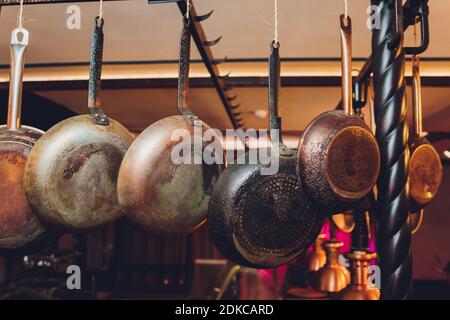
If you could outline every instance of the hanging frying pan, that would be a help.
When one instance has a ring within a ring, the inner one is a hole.
[[[272,147],[264,151],[268,154],[272,154],[272,158],[277,157],[279,164],[279,171],[272,175],[264,175],[260,172],[267,164],[261,163],[259,156],[257,164],[247,164],[250,158],[249,151],[244,155],[245,161],[238,159],[235,164],[228,166],[215,185],[211,198],[208,211],[208,226],[209,232],[216,246],[227,258],[241,265],[258,268],[271,268],[287,263],[305,251],[316,239],[324,222],[324,216],[316,210],[303,192],[301,184],[295,171],[295,152],[289,149],[281,142],[277,144],[279,132],[281,137],[281,120],[278,116],[278,92],[280,84],[280,73],[279,44],[272,41],[271,48],[269,82],[269,124]]]
[[[76,116],[65,120],[50,128],[41,138],[32,150],[25,168],[24,183],[27,197],[32,207],[40,217],[52,225],[71,231],[84,231],[100,226],[114,220],[122,215],[117,199],[116,188],[118,171],[123,157],[133,139],[131,133],[124,127],[116,121],[105,116],[101,109],[100,95],[103,46],[103,28],[104,20],[96,16],[91,47],[89,88],[88,93],[88,107],[90,114]]]
[[[413,91],[413,136],[410,142],[410,153],[411,153],[408,173],[410,184],[410,193],[411,205],[410,224],[413,231],[416,232],[422,220],[423,208],[430,203],[437,193],[441,183],[443,175],[443,169],[439,154],[430,142],[426,138],[426,134],[422,128],[422,101],[421,90],[420,67],[420,60],[418,56],[414,55],[412,59],[413,65],[413,81],[412,85]]]
[[[360,118],[353,115],[352,104],[351,49],[351,19],[342,15],[340,19],[340,24],[342,51],[342,87],[344,111],[331,111],[321,114],[310,123],[303,134],[299,143],[297,171],[308,195],[317,206],[331,214],[348,209],[371,191],[377,180],[380,167],[380,154],[377,142],[373,134]]]
[[[195,157],[203,159],[202,155],[206,150],[208,143],[218,138],[213,131],[203,122],[189,110],[188,101],[189,71],[191,35],[188,17],[184,17],[180,45],[179,79],[178,86],[178,108],[181,114],[165,118],[151,125],[138,136],[127,152],[121,166],[118,179],[118,195],[119,203],[129,219],[148,232],[161,235],[190,233],[204,222],[211,190],[218,177],[223,170],[222,160],[209,164],[205,161],[193,162]],[[184,156],[183,161],[175,161],[173,156],[185,153],[191,156]],[[214,159],[218,149],[210,151]],[[183,152],[178,152],[180,144],[184,145]],[[210,135],[209,139],[205,134],[205,133]]]
[[[409,170],[410,188],[410,192],[412,203],[412,210],[418,210],[428,205],[438,192],[442,179],[442,164],[438,153],[431,143],[426,138],[426,134],[422,129],[422,111],[421,84],[419,66],[419,56],[413,56],[413,110],[414,126],[413,138],[410,144],[410,148],[411,152]]]
[[[0,251],[39,248],[49,238],[45,227],[31,209],[26,198],[23,186],[23,175],[24,167],[32,147],[44,132],[35,128],[21,125],[22,89],[22,79],[24,63],[24,55],[28,45],[29,33],[25,28],[18,28],[12,31],[11,40],[11,69],[7,121],[7,125],[0,126],[0,245]]]

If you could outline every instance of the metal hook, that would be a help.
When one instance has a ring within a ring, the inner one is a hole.
[[[235,96],[227,97],[227,100],[230,102],[236,100],[238,97],[238,95],[233,95]]]
[[[222,80],[222,81],[226,81],[230,76],[231,75],[231,71],[226,74],[222,76],[219,75],[218,78]]]
[[[228,58],[228,56],[223,57],[225,58],[215,60],[213,61],[212,62],[213,65],[218,65],[226,62]]]
[[[204,40],[204,45],[210,47],[215,45],[221,40],[223,36],[218,37],[217,39],[210,41],[206,40],[205,42]]]
[[[207,20],[214,12],[214,10],[211,10],[211,11],[203,15],[197,16],[193,19],[197,22],[201,22]]]

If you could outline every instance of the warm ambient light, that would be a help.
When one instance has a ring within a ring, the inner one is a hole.
[[[448,158],[450,159],[450,150],[446,150],[445,152],[444,150],[444,155]]]
[[[260,109],[253,111],[254,116],[259,119],[265,119],[267,116],[267,112],[268,114],[267,110]]]

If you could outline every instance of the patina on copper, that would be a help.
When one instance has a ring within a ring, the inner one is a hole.
[[[351,54],[351,21],[349,17],[341,16],[342,68],[342,85],[344,110],[330,111],[322,114],[317,117],[308,125],[299,142],[297,171],[304,185],[306,191],[315,204],[331,214],[348,209],[356,202],[360,200],[370,192],[375,184],[380,170],[380,154],[377,142],[372,132],[361,119],[353,114],[352,99]]]
[[[82,231],[91,229],[113,221],[123,214],[119,206],[117,198],[117,177],[122,159],[133,139],[131,133],[118,122],[105,116],[101,109],[100,88],[103,45],[103,20],[97,17],[92,39],[88,103],[89,115],[81,115],[67,119],[55,125],[42,136],[30,153],[25,169],[24,180],[25,191],[30,204],[39,216],[48,223],[63,230],[74,231]]]
[[[178,108],[181,114],[163,119],[151,125],[138,136],[125,155],[120,170],[118,180],[118,198],[121,206],[129,219],[147,232],[160,235],[185,234],[192,232],[205,221],[210,196],[212,188],[223,169],[223,159],[220,142],[209,126],[204,123],[190,111],[188,95],[191,35],[189,27],[189,19],[184,17],[180,45],[180,56],[178,90]],[[216,140],[216,150],[212,150],[219,158],[208,165],[203,156],[207,146]],[[175,158],[183,159],[183,152],[189,152],[192,156],[184,157],[186,161],[178,163]],[[207,132],[212,135],[208,138],[203,134]]]
[[[413,135],[410,147],[409,180],[410,183],[411,211],[418,212],[433,200],[439,189],[442,180],[443,174],[442,162],[438,153],[431,143],[426,138],[426,133],[423,132],[422,125],[422,105],[421,90],[420,67],[420,61],[418,56],[413,56],[413,118],[414,126]]]
[[[271,155],[280,162],[278,171],[272,175],[262,175],[262,170],[266,165],[258,157],[258,163],[249,163],[251,150],[237,160],[235,164],[228,166],[215,185],[211,198],[208,211],[208,227],[210,235],[216,246],[227,258],[239,264],[256,268],[270,268],[285,264],[302,254],[312,243],[317,238],[324,221],[324,215],[313,206],[306,195],[296,173],[295,151],[288,149],[281,140],[281,119],[278,115],[278,89],[280,85],[280,71],[279,44],[272,42],[271,46],[272,52],[270,59],[269,84],[269,126],[271,130],[271,141],[272,147],[261,151]]]
[[[21,126],[20,116],[21,112],[22,84],[22,77],[24,62],[24,56],[28,43],[29,32],[21,27],[12,31],[11,44],[11,74],[8,107],[7,125],[0,126],[0,251],[37,249],[44,245],[50,237],[45,227],[31,209],[26,198],[23,186],[23,173],[31,148],[42,135],[44,131],[26,126]]]

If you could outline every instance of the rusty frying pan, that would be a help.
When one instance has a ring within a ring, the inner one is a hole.
[[[330,213],[336,213],[340,211],[345,211],[371,191],[377,180],[380,167],[380,154],[377,142],[373,134],[363,121],[353,114],[352,105],[351,48],[351,19],[341,15],[340,24],[342,51],[342,89],[344,110],[329,111],[320,115],[309,124],[301,137],[298,150],[298,156],[297,171],[308,195],[317,206]]]
[[[269,124],[272,147],[264,152],[277,156],[279,167],[278,172],[272,175],[263,175],[262,170],[267,164],[261,163],[259,156],[257,164],[248,164],[250,150],[244,155],[245,161],[238,159],[235,164],[229,165],[217,182],[212,193],[208,211],[208,226],[209,232],[217,248],[229,259],[239,264],[256,268],[270,268],[285,264],[298,256],[308,248],[317,237],[324,222],[324,217],[312,204],[304,192],[295,170],[296,159],[294,151],[287,148],[281,141],[277,144],[279,134],[281,135],[281,120],[278,116],[278,92],[280,84],[280,71],[279,44],[272,41],[271,48],[269,82]]]
[[[125,155],[120,170],[118,180],[118,198],[121,206],[129,219],[149,233],[161,235],[180,234],[186,234],[192,232],[205,221],[207,208],[212,188],[223,169],[223,161],[216,160],[209,164],[205,161],[193,161],[195,157],[203,159],[202,155],[211,140],[219,141],[209,126],[202,121],[190,111],[188,102],[189,71],[191,35],[189,18],[184,17],[180,45],[180,50],[178,92],[178,108],[181,115],[171,116],[158,121],[147,128],[137,137]],[[172,157],[185,152],[190,155],[184,157],[183,161],[176,160]],[[180,145],[184,145],[183,152],[178,152]],[[215,149],[213,157],[219,154]],[[220,144],[215,145],[221,149]]]
[[[103,19],[96,17],[91,46],[89,87],[88,94],[88,107],[90,114],[76,116],[65,120],[50,128],[41,138],[32,150],[25,168],[24,184],[27,197],[32,207],[41,218],[50,224],[68,231],[84,231],[103,225],[120,217],[122,213],[118,204],[116,191],[117,177],[121,161],[133,138],[130,132],[118,122],[105,116],[101,109],[100,91],[103,48]]]
[[[412,59],[413,65],[413,81],[412,85],[413,91],[413,135],[410,144],[410,153],[411,153],[408,173],[410,184],[411,213],[409,219],[412,230],[415,233],[418,229],[423,218],[424,208],[429,204],[438,192],[443,176],[443,169],[439,154],[430,142],[426,138],[426,134],[422,128],[422,101],[421,90],[420,67],[420,60],[418,56],[414,55]]]
[[[25,28],[18,28],[12,31],[11,40],[11,69],[8,108],[7,125],[0,126],[0,235],[0,251],[19,250],[29,250],[41,247],[49,238],[49,233],[30,207],[26,198],[23,186],[23,171],[31,149],[44,132],[35,128],[21,125],[22,89],[22,79],[24,63],[24,56],[28,45],[29,33]]]

